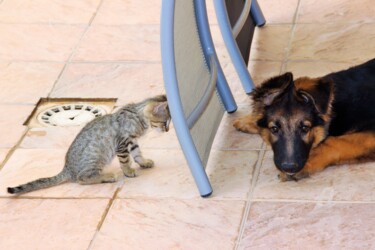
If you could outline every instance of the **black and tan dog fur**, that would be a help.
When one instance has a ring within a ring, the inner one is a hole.
[[[234,127],[243,132],[260,134],[265,141],[271,145],[274,153],[274,163],[281,172],[279,176],[282,181],[298,180],[325,169],[327,166],[375,160],[375,59],[363,64],[341,71],[317,78],[302,77],[294,80],[291,72],[272,78],[265,82],[252,93],[253,109],[251,114],[237,119],[234,123]]]

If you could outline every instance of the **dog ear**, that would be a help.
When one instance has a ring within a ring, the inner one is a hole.
[[[273,100],[283,92],[286,88],[292,84],[293,84],[293,74],[290,72],[288,72],[284,74],[276,77],[274,77],[262,83],[262,85],[254,90],[252,94],[252,99],[253,97],[254,102],[262,103],[264,106],[268,106],[272,104]]]
[[[298,94],[302,97],[305,103],[312,103],[316,109],[319,113],[324,114],[328,113],[330,110],[330,106],[333,100],[334,90],[334,85],[332,81],[328,79],[320,78],[313,86],[306,89],[303,89],[297,90]]]

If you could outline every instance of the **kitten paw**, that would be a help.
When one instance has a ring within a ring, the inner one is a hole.
[[[103,176],[102,177],[102,183],[112,183],[117,182],[118,179],[116,175],[111,173],[112,174],[107,174]]]
[[[153,161],[149,159],[145,159],[142,163],[138,164],[141,166],[139,167],[146,168],[152,168],[154,166],[154,162]]]
[[[136,170],[132,168],[127,168],[129,169],[123,170],[123,172],[126,177],[132,178],[137,176],[136,174]]]

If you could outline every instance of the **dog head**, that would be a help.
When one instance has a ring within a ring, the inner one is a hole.
[[[330,120],[331,106],[333,98],[333,83],[319,78],[308,78],[306,77],[293,80],[293,74],[288,72],[283,75],[272,78],[265,82],[259,87],[255,89],[252,95],[254,103],[254,109],[260,117],[257,122],[261,134],[264,140],[271,145],[274,153],[274,163],[279,170],[288,174],[293,174],[302,170],[308,158],[310,150],[321,142],[326,137],[328,126]]]

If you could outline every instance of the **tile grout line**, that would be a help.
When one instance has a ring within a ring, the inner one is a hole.
[[[142,64],[140,65],[146,64],[153,65],[157,65],[163,63],[159,60],[138,60],[132,59],[134,60],[112,60],[96,61],[92,61],[78,60],[70,62],[69,64],[120,64],[131,65]]]
[[[21,196],[23,195],[17,196],[12,196],[0,195],[0,200],[3,199],[14,199],[33,200],[39,200],[43,199],[54,200],[108,200],[112,199],[109,197],[94,197],[96,196],[88,197],[83,197],[75,196],[77,197],[71,196],[64,197],[50,196]]]
[[[29,131],[30,128],[26,126],[24,127],[26,127],[24,132],[23,133],[20,138],[14,146],[10,149],[2,163],[0,165],[0,172],[9,160],[13,154],[19,147],[21,143]]]
[[[119,187],[118,187],[109,201],[106,208],[103,213],[99,222],[96,228],[96,230],[91,240],[87,249],[88,250],[92,248],[92,245],[97,237],[98,233],[99,233],[110,210],[111,209],[114,202],[117,197],[117,195],[121,190],[123,188]]]
[[[365,21],[361,20],[347,21],[335,21],[315,22],[297,22],[299,21],[295,20],[294,19],[296,17],[294,14],[293,19],[293,20],[290,22],[283,22],[277,23],[279,22],[268,23],[267,21],[266,25],[269,26],[275,27],[276,26],[286,26],[295,24],[310,25],[327,25],[325,24],[332,25],[332,24],[347,25],[359,24],[364,25],[373,25],[375,22],[375,21]],[[213,24],[210,26],[215,26],[219,27],[219,25],[217,24]],[[298,6],[301,4],[299,3],[296,5]],[[300,3],[301,0],[299,0]]]
[[[336,204],[375,204],[375,201],[353,201],[347,200],[349,201],[341,200],[308,200],[288,199],[263,199],[259,198],[257,199],[253,199],[253,201],[266,202],[271,202],[290,203],[317,203]]]
[[[138,60],[132,59],[134,60],[113,60],[93,61],[85,61],[83,60],[71,61],[70,64],[131,64],[129,65],[138,64],[161,64],[161,60]],[[0,58],[0,63],[42,63],[59,64],[63,64],[67,62],[67,60],[60,61],[46,60],[11,60],[13,61],[5,60],[1,60]]]
[[[282,61],[281,72],[285,72],[286,68],[286,64],[287,64],[290,53],[292,43],[293,37],[294,39],[295,29],[296,31],[298,13],[300,8],[301,2],[301,0],[298,0],[297,6],[294,15],[292,24],[292,28],[290,33],[290,37],[289,37],[287,49],[285,53],[284,54],[284,60]]]
[[[364,201],[354,200],[319,200],[287,199],[273,199],[271,198],[267,199],[259,198],[251,199],[251,202],[259,202],[272,203],[276,202],[285,203],[312,203],[335,204],[365,204],[371,205],[375,204],[375,200],[368,200]],[[70,196],[66,197],[40,196],[9,196],[1,195],[0,200],[6,199],[39,200],[45,199],[52,200],[110,200],[114,197],[94,197],[96,196],[88,197],[78,197]],[[168,197],[161,197],[139,196],[119,197],[115,196],[114,200],[133,200],[137,199],[148,200],[175,200],[188,201],[203,200],[199,195],[191,198],[177,198],[172,196]],[[212,201],[227,202],[240,202],[245,200],[238,198],[213,198]],[[123,187],[119,187],[113,192],[121,191]]]
[[[34,106],[35,108],[36,104],[34,103],[29,103],[13,102],[1,102],[0,100],[0,105],[9,106],[16,106],[14,105],[21,106]]]
[[[261,166],[262,166],[264,159],[265,154],[267,150],[267,146],[263,141],[263,145],[262,148],[259,152],[258,160],[255,167],[254,174],[248,196],[246,202],[245,208],[243,214],[242,220],[240,226],[240,228],[234,249],[237,250],[239,249],[242,238],[245,230],[245,226],[248,218],[251,206],[253,201],[251,200],[259,175]]]
[[[337,60],[323,59],[319,59],[310,58],[306,59],[292,59],[287,61],[296,62],[308,62],[306,63],[313,62],[323,62],[340,63],[353,63],[353,60]],[[248,61],[251,62],[256,62],[273,63],[271,62],[278,63],[282,63],[286,60],[265,59],[252,59]]]
[[[77,50],[78,50],[79,46],[81,43],[86,34],[89,30],[93,21],[94,20],[104,1],[105,0],[101,0],[95,12],[92,16],[81,36],[78,41],[75,47],[73,47],[71,54],[65,62],[64,66],[61,71],[54,83],[52,87],[50,92],[47,95],[47,97],[51,97],[51,95],[62,76],[65,72],[68,66],[72,60],[74,55],[75,55]]]
[[[161,61],[155,61],[147,60],[149,61],[141,60],[116,60],[94,61],[87,61],[79,60],[77,61],[73,61],[69,63],[72,64],[121,64],[130,65],[145,64],[156,65],[161,64]],[[6,60],[1,60],[0,58],[0,63],[41,63],[62,64],[65,62],[63,61],[40,60],[14,60],[10,61]],[[316,59],[311,58],[307,59],[293,59],[288,61],[297,62],[321,62],[342,63],[351,63],[354,61],[352,60],[340,61],[336,60],[322,59]],[[249,62],[262,62],[269,63],[273,62],[278,63],[283,63],[284,59],[280,60],[272,59],[250,59]]]

